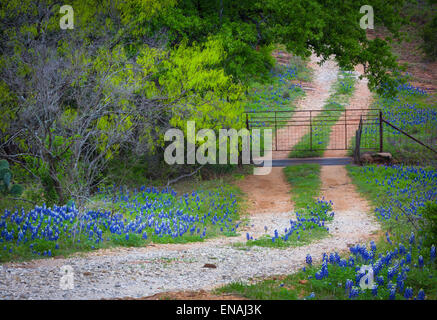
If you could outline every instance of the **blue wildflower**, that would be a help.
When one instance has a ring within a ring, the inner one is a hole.
[[[312,262],[312,258],[310,254],[307,254],[306,259],[306,263],[311,266]]]
[[[425,293],[423,289],[420,289],[417,296],[417,300],[425,300]]]
[[[405,289],[404,296],[407,300],[413,297],[413,289],[410,287],[408,287]]]

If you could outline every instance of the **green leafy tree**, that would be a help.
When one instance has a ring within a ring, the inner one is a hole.
[[[390,85],[396,77],[400,68],[391,52],[390,45],[392,38],[380,39],[369,39],[366,35],[366,30],[361,29],[359,22],[363,15],[360,11],[361,6],[368,5],[373,6],[376,27],[385,26],[395,38],[400,36],[400,27],[407,22],[400,14],[405,1],[365,0],[360,1],[352,0],[341,1],[311,0],[243,0],[239,1],[225,0],[212,1],[204,0],[180,0],[176,4],[148,19],[138,21],[135,27],[136,33],[152,34],[164,29],[168,30],[167,35],[170,45],[174,45],[186,39],[191,42],[203,42],[213,35],[221,40],[228,56],[222,63],[225,70],[238,79],[247,80],[260,73],[268,71],[272,64],[267,50],[272,44],[283,43],[289,51],[301,56],[308,56],[313,52],[326,58],[334,55],[340,66],[349,69],[358,64],[364,64],[371,88],[375,88],[384,83]]]

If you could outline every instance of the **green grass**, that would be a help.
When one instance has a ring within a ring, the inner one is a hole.
[[[424,143],[436,149],[437,137],[437,127],[435,124],[435,117],[431,116],[427,121],[422,121],[431,113],[437,111],[437,95],[434,93],[427,96],[406,92],[408,91],[400,90],[395,98],[384,98],[378,95],[371,108],[381,109],[383,114],[384,119],[388,121]],[[399,132],[388,125],[384,123],[383,128],[383,151],[391,153],[394,159],[398,162],[411,165],[430,165],[437,166],[437,155],[433,152],[404,135],[399,134]],[[366,151],[365,148],[379,149],[379,120],[375,120],[364,127],[361,139],[361,146],[362,152]],[[355,146],[355,139],[352,139],[352,150]],[[376,112],[371,110],[373,119]]]
[[[343,113],[348,102],[354,91],[355,78],[348,73],[343,71],[339,73],[339,78],[334,85],[334,91],[331,95],[319,114],[312,120],[312,132],[308,126],[308,131],[294,147],[293,145],[293,150],[289,153],[288,158],[295,158],[320,157],[324,155],[323,154],[329,143],[332,127],[340,118]]]
[[[390,200],[395,199],[403,203],[408,203],[409,197],[408,193],[399,192],[396,196],[386,194],[389,187],[376,184],[374,180],[383,181],[387,177],[396,172],[395,169],[389,167],[372,165],[362,167],[350,165],[347,165],[348,174],[351,178],[361,196],[369,200],[374,208],[388,204]],[[399,216],[397,220],[392,219],[380,221],[384,230],[396,234],[401,234],[411,232],[411,225],[405,216]],[[400,190],[404,190],[410,188],[416,188],[416,183],[409,180],[399,183],[398,188]],[[368,172],[363,171],[363,168],[373,168],[372,172],[366,171]],[[411,175],[411,179],[414,179],[415,175]]]
[[[387,120],[394,123],[398,127],[428,145],[436,149],[437,137],[437,127],[435,122],[435,116],[427,121],[419,123],[414,122],[415,119],[420,119],[422,113],[437,112],[437,95],[436,93],[425,96],[414,94],[410,94],[400,91],[396,98],[399,100],[389,99],[378,99],[378,105],[383,109],[383,117]],[[437,165],[437,155],[431,151],[405,136],[394,134],[398,132],[387,125],[384,125],[384,151],[390,152],[397,161],[407,164],[418,165]],[[397,121],[397,118],[403,119],[407,121]]]
[[[224,293],[237,294],[249,299],[268,300],[300,300],[305,299],[309,300],[312,292],[316,294],[316,299],[326,299],[324,300],[341,299],[344,295],[344,289],[338,288],[330,282],[324,282],[315,280],[307,279],[308,275],[314,274],[318,268],[308,268],[306,272],[300,271],[290,275],[273,279],[268,279],[258,282],[250,284],[239,282],[235,282],[216,289],[216,293]],[[350,277],[350,274],[340,274],[336,277]],[[339,269],[337,272],[341,272]]]
[[[305,209],[309,204],[313,203],[315,199],[319,196],[321,186],[320,173],[320,164],[302,164],[287,167],[283,169],[285,175],[288,182],[291,186],[291,197],[294,204],[295,209]]]
[[[326,237],[330,234],[328,232],[325,228],[321,228],[312,223],[304,222],[303,224],[307,230],[299,231],[299,234],[294,233],[286,240],[279,238],[273,242],[271,236],[267,235],[255,240],[251,240],[246,242],[246,246],[250,247],[254,246],[265,247],[278,248],[282,248],[297,247],[306,245]]]

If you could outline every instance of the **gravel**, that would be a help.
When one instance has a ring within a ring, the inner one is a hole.
[[[48,259],[24,263],[3,264],[0,268],[0,299],[94,299],[124,297],[141,297],[167,291],[209,289],[235,281],[249,281],[255,278],[281,274],[293,273],[304,266],[306,254],[310,253],[315,261],[320,261],[323,252],[339,252],[360,241],[364,231],[369,235],[378,230],[378,224],[366,213],[350,211],[337,213],[334,220],[329,224],[330,236],[314,243],[300,247],[283,249],[256,247],[235,247],[230,243],[242,240],[243,236],[183,245],[160,245],[131,249],[120,248],[104,254],[98,251],[88,254],[84,257],[74,257],[66,259]],[[267,224],[270,230],[287,227],[290,216],[286,217],[284,213],[269,216],[265,221],[257,217],[249,221],[249,227],[255,232]],[[64,264],[71,266],[74,273],[74,289],[62,289],[60,284],[61,278],[61,268]],[[218,268],[203,268],[206,263],[216,265]]]

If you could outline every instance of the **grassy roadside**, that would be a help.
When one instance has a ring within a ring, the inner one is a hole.
[[[437,207],[435,197],[437,186],[437,173],[435,169],[429,169],[410,167],[392,167],[376,166],[360,167],[348,166],[348,171],[359,191],[371,201],[375,209],[375,213],[385,233],[376,243],[372,241],[369,246],[357,245],[350,247],[350,256],[334,253],[324,254],[321,265],[312,265],[312,257],[307,256],[306,267],[297,273],[274,280],[270,279],[254,283],[232,283],[217,290],[219,292],[233,293],[254,299],[314,299],[329,300],[334,299],[379,300],[394,299],[398,300],[413,299],[419,300],[426,299],[430,300],[437,299],[437,270],[435,246],[436,233],[429,229],[432,225],[427,222],[428,217],[436,216]],[[361,289],[360,281],[364,274],[360,270],[363,265],[372,265],[375,275],[373,286],[369,289]],[[421,227],[416,230],[411,221]]]
[[[291,158],[321,157],[329,143],[332,126],[337,122],[344,111],[347,104],[354,91],[355,79],[350,73],[341,71],[337,80],[334,86],[334,91],[329,98],[327,102],[322,109],[323,111],[313,119],[313,133],[309,132],[303,136],[299,142],[294,147],[287,157]]]
[[[284,173],[288,182],[291,186],[292,191],[291,196],[296,210],[305,209],[307,208],[309,204],[314,203],[315,199],[319,196],[320,192],[321,185],[320,172],[320,165],[316,164],[304,164],[300,165],[291,166],[283,168]]]
[[[435,124],[437,120],[437,97],[436,93],[432,94],[412,85],[408,84],[398,86],[396,97],[383,96],[376,95],[376,99],[372,107],[382,110],[383,118],[431,147],[435,146],[435,142],[437,138],[437,128]],[[398,131],[385,124],[383,125],[383,144],[385,152],[390,152],[397,161],[405,164],[414,165],[437,165],[437,159],[436,154],[405,136],[401,135]],[[362,139],[361,148],[379,147],[379,131],[378,122],[376,119],[374,124],[365,126],[362,135]],[[352,139],[354,147],[355,141]]]

